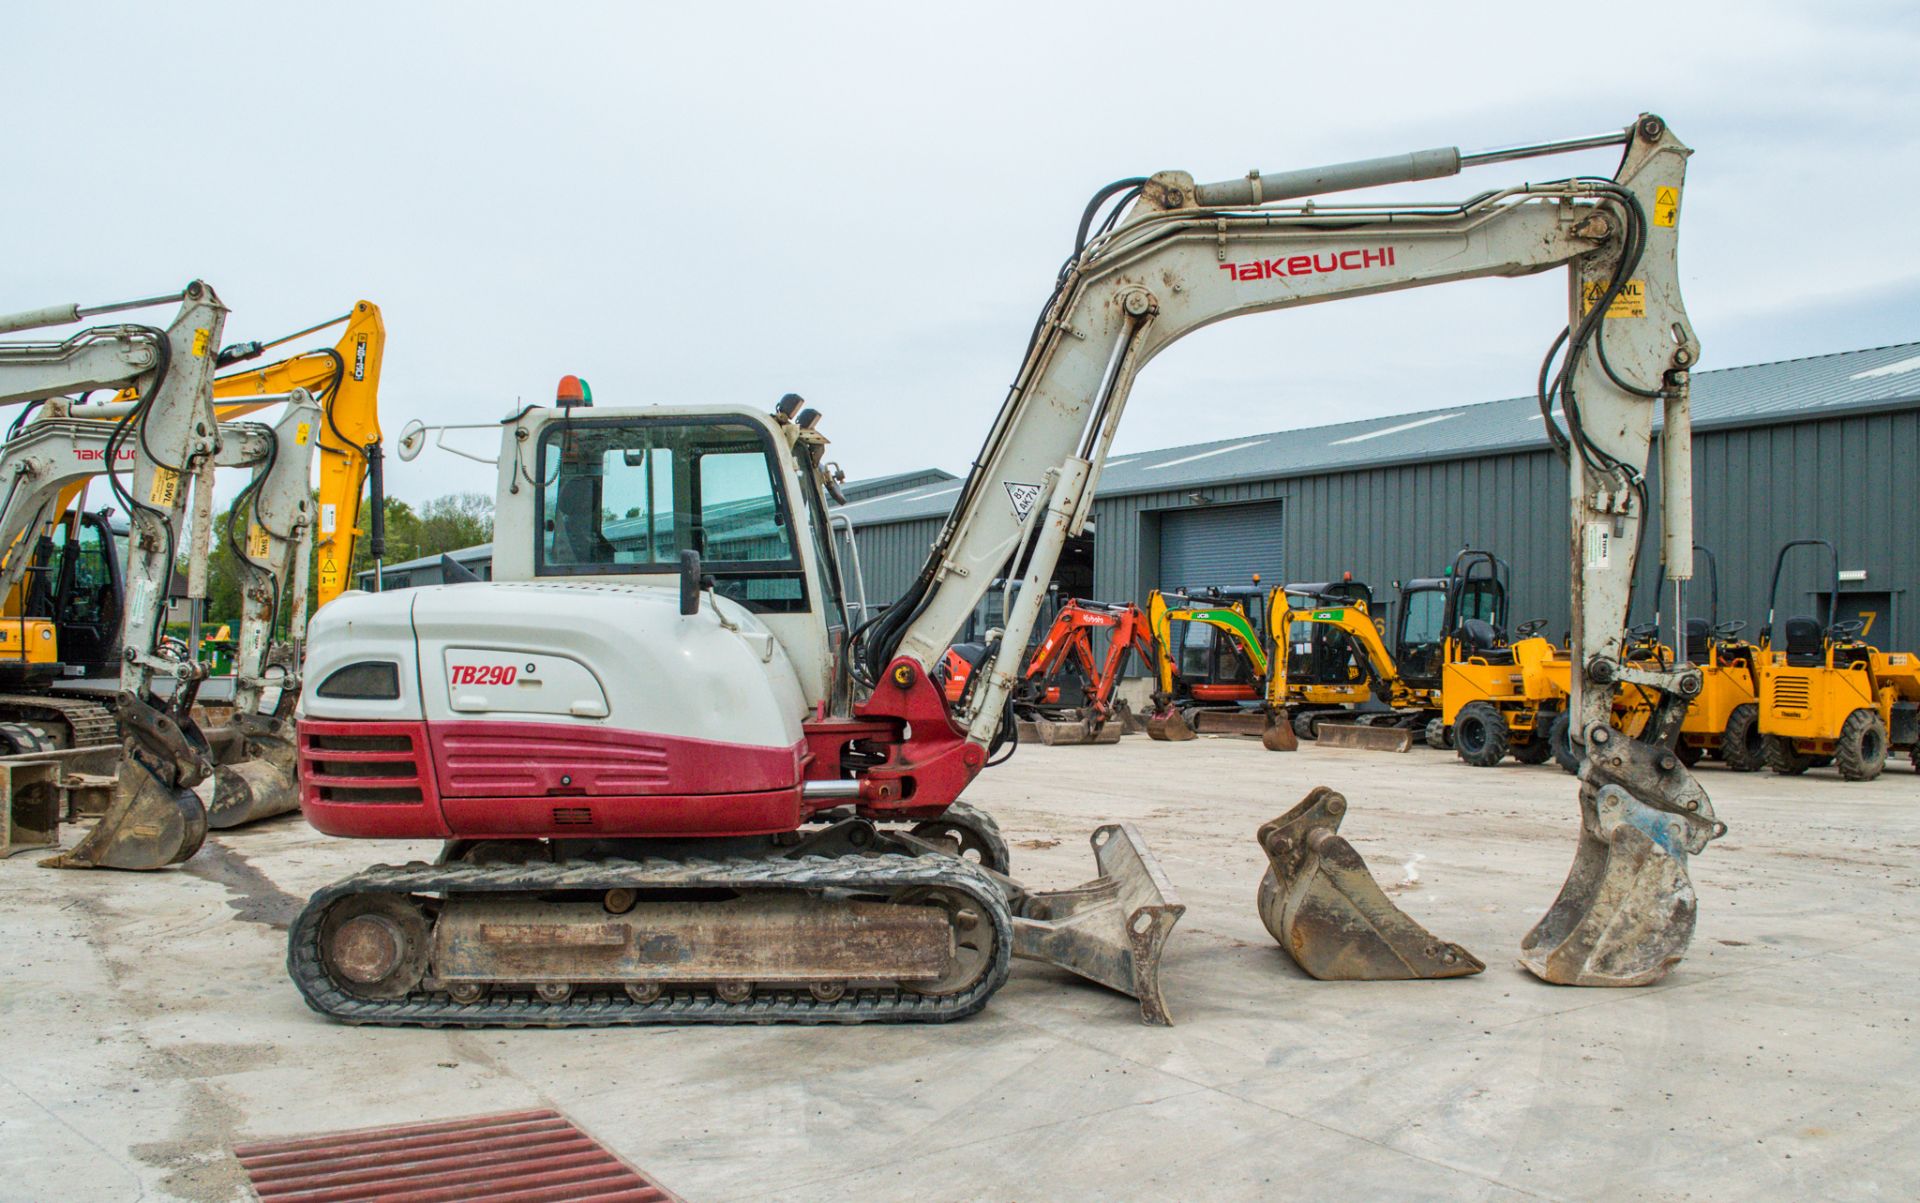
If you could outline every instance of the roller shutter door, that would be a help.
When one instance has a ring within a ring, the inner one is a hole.
[[[1160,522],[1159,584],[1166,589],[1251,584],[1254,573],[1267,584],[1284,584],[1282,502],[1199,508],[1163,513]]]

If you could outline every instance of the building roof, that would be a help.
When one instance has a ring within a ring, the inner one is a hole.
[[[478,560],[486,560],[491,558],[492,543],[488,542],[447,552],[457,562],[465,564]],[[414,570],[429,567],[438,567],[441,562],[441,554],[437,554],[397,563],[387,563],[382,566],[383,573]],[[359,570],[358,576],[371,576],[372,568]]]
[[[907,490],[919,485],[930,485],[936,482],[954,480],[954,474],[942,469],[929,467],[919,470],[843,482],[841,486],[842,492],[851,503]]]
[[[1404,462],[1458,458],[1548,446],[1535,397],[1528,396],[1120,455],[1106,460],[1097,491],[1109,497],[1232,482],[1304,476]],[[1833,415],[1910,407],[1920,403],[1920,341],[1778,362],[1696,372],[1692,380],[1693,427],[1696,431],[1805,420]],[[857,526],[946,516],[962,485],[957,479],[839,506]]]

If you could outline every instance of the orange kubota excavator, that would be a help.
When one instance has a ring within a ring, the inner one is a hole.
[[[1122,668],[1131,652],[1145,671],[1152,672],[1158,657],[1146,614],[1138,605],[1072,599],[1064,606],[1028,664],[1013,699],[1023,738],[1031,731],[1041,744],[1056,745],[1118,742],[1129,716],[1126,704],[1116,696]],[[1078,703],[1063,701],[1062,676],[1075,676],[1081,698]],[[1108,641],[1104,657],[1096,655],[1093,636],[1096,631],[1107,631]]]

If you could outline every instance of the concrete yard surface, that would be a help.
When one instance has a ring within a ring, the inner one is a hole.
[[[285,976],[285,924],[312,890],[370,864],[431,856],[432,846],[331,841],[291,817],[216,837],[183,869],[147,874],[52,872],[25,854],[0,863],[2,1198],[243,1200],[248,1188],[228,1149],[237,1143],[550,1105],[692,1203],[753,1200],[1506,1199],[1914,1199],[1920,1192],[1920,780],[1903,761],[1874,783],[1844,784],[1828,768],[1799,779],[1698,771],[1730,833],[1692,862],[1701,915],[1690,956],[1658,987],[1611,991],[1548,986],[1516,967],[1518,942],[1555,896],[1575,848],[1575,782],[1551,766],[1479,770],[1425,747],[1400,755],[1314,748],[1279,755],[1231,737],[1163,745],[1135,736],[1109,747],[1025,748],[968,792],[1003,824],[1022,880],[1058,888],[1094,875],[1087,833],[1106,820],[1135,823],[1189,907],[1163,962],[1173,1028],[1141,1027],[1133,1000],[1026,962],[980,1016],[954,1025],[461,1031],[347,1028],[311,1013]],[[1253,831],[1322,783],[1348,795],[1347,835],[1408,914],[1489,963],[1481,976],[1442,982],[1323,984],[1302,975],[1261,926],[1253,896],[1265,863]]]

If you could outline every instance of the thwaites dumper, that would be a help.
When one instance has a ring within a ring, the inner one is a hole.
[[[1694,547],[1708,566],[1709,604],[1707,617],[1689,616],[1683,621],[1685,659],[1701,670],[1703,686],[1687,710],[1676,752],[1689,767],[1707,756],[1724,764],[1730,771],[1754,771],[1763,764],[1763,742],[1758,720],[1760,648],[1739,637],[1747,625],[1738,619],[1722,623],[1718,616],[1717,562],[1709,548]],[[1629,648],[1628,659],[1642,661],[1669,658],[1671,653],[1655,638],[1640,649]]]
[[[1777,555],[1770,589],[1767,622],[1760,661],[1759,718],[1766,766],[1777,774],[1794,775],[1830,761],[1845,780],[1871,780],[1879,775],[1892,752],[1906,752],[1916,771],[1920,771],[1920,657],[1911,652],[1883,652],[1864,641],[1861,621],[1837,621],[1839,590],[1838,553],[1830,542],[1818,538],[1787,542]],[[1777,628],[1775,618],[1783,570],[1795,548],[1822,549],[1831,568],[1822,616],[1791,616]]]
[[[1567,467],[1569,526],[1584,554],[1574,582],[1574,739],[1591,749],[1580,786],[1581,837],[1566,885],[1521,946],[1522,964],[1545,980],[1590,986],[1656,982],[1686,950],[1696,907],[1684,860],[1725,829],[1671,746],[1695,672],[1638,669],[1618,658],[1639,531],[1654,515],[1645,481],[1656,410],[1672,448],[1689,427],[1689,374],[1699,352],[1679,296],[1676,252],[1687,149],[1654,114],[1598,136],[1466,156],[1451,147],[1210,184],[1172,170],[1109,184],[1090,202],[1002,405],[918,577],[894,604],[849,631],[827,529],[818,414],[789,397],[770,414],[742,405],[591,410],[576,384],[556,407],[518,409],[501,423],[493,581],[343,597],[315,616],[299,729],[302,808],[316,828],[341,836],[445,840],[440,863],[376,868],[320,890],[289,929],[289,971],[312,1007],[352,1023],[484,1024],[946,1020],[975,1013],[1005,980],[1012,956],[1036,957],[1137,995],[1146,1019],[1166,1019],[1156,977],[1161,949],[1182,908],[1143,845],[1124,824],[1092,833],[1099,876],[1077,890],[1039,894],[1008,878],[1004,840],[960,795],[1005,743],[1018,668],[1067,540],[1086,533],[1099,476],[1140,368],[1181,336],[1229,317],[1471,278],[1568,271],[1568,326],[1547,357],[1542,419]],[[1465,166],[1619,146],[1616,173],[1483,190],[1459,205],[1329,202],[1324,194],[1451,175]],[[998,650],[982,659],[963,708],[951,709],[931,673],[991,582],[1022,564]],[[1326,797],[1315,814],[1271,834],[1281,931],[1324,909],[1287,905],[1315,864],[1286,843],[1333,850]],[[1690,461],[1683,450],[1660,460],[1663,560],[1670,576],[1691,574]],[[1627,676],[1661,697],[1654,742],[1612,739],[1610,683]],[[1303,940],[1342,938],[1339,922]]]

